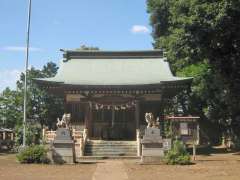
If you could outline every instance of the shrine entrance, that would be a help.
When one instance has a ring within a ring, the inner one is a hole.
[[[105,106],[98,104],[98,107],[93,109],[92,114],[93,115],[92,120],[92,128],[91,139],[113,140],[135,140],[136,138],[136,131],[135,112],[134,107],[128,107],[121,105],[111,105],[113,106],[107,105]]]

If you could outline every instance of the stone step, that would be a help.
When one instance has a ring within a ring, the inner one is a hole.
[[[131,142],[136,142],[136,140],[90,140],[87,142],[107,142],[112,143],[110,142],[118,143]]]
[[[126,153],[135,153],[138,152],[134,150],[130,151],[120,151],[122,150],[117,151],[107,150],[101,151],[97,151],[87,150],[89,151],[85,151],[85,153],[119,153],[117,154]]]
[[[89,151],[87,150],[92,151],[104,151],[102,150],[111,151],[134,151],[136,149],[138,148],[133,149],[135,148],[128,149],[128,148],[121,149],[121,148],[116,149],[110,148],[99,149],[91,148],[85,148],[86,151]]]
[[[104,152],[106,153],[85,153],[85,156],[135,156],[138,154],[136,153],[108,153]]]
[[[137,148],[137,146],[93,146],[85,145],[86,148],[95,148],[99,149],[103,148],[116,149],[123,148],[124,149],[131,148],[135,149],[133,148]]]
[[[140,160],[141,157],[135,155],[131,156],[97,156],[89,155],[91,156],[87,156],[77,157],[76,160],[77,162],[82,163],[96,163],[100,160],[107,159],[129,159]]]
[[[99,143],[87,142],[87,144],[92,145],[135,145],[138,143],[134,142],[136,143],[108,143],[104,142],[100,143],[99,141]]]
[[[138,146],[135,144],[88,144],[88,143],[85,145],[92,146],[111,146],[115,147],[126,146],[131,146],[129,147],[134,146]]]
[[[85,156],[136,156],[137,154],[137,146],[136,141],[109,141],[93,140],[89,141],[88,141],[85,147]]]
[[[137,151],[85,151],[85,155],[86,153],[93,154],[102,154],[106,153],[113,154],[129,154],[127,153],[132,154],[137,153]]]
[[[120,150],[112,149],[85,149],[85,152],[100,152],[98,151],[105,152],[105,151],[108,152],[134,152],[137,150],[133,149],[118,149]]]
[[[121,143],[107,142],[87,142],[87,144],[92,145],[134,145],[138,144],[135,142],[127,143],[129,142]]]
[[[137,146],[130,146],[132,147],[128,146],[114,146],[116,147],[112,146],[90,146],[86,145],[85,148],[86,149],[94,149],[98,150],[109,149],[117,149],[126,150],[130,149],[128,150],[135,149],[137,148]]]
[[[136,154],[87,154],[84,156],[92,156],[107,157],[123,157],[136,156]]]
[[[85,153],[85,156],[135,156],[138,154],[136,153],[109,153],[105,152],[103,153]]]
[[[88,149],[134,149],[138,147],[136,146],[90,146],[86,145],[85,148]]]
[[[102,151],[112,151],[112,152],[116,151],[119,152],[117,151],[128,152],[133,152],[138,151],[136,149],[138,148],[132,149],[125,149],[127,148],[123,149],[109,149],[111,148],[105,149],[107,148],[103,149],[99,149],[89,148],[85,148],[85,152],[89,152]]]
[[[103,150],[110,151],[133,151],[137,149],[138,148],[116,148],[118,149],[112,148],[93,148],[85,147],[85,151],[105,151]]]
[[[138,154],[136,153],[85,153],[85,156],[135,156]]]

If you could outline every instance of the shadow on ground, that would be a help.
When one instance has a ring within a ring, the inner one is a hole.
[[[210,156],[214,154],[225,154],[234,153],[236,155],[240,155],[240,152],[235,150],[230,150],[226,148],[217,146],[206,146],[204,147],[198,147],[196,151],[196,153],[197,155],[201,155]],[[192,149],[190,148],[189,147],[188,151],[192,156]]]
[[[16,152],[5,150],[0,150],[0,156],[8,155],[12,154],[16,154]]]
[[[97,164],[104,163],[106,162],[100,161],[84,161],[86,162],[82,161],[84,162],[76,162],[76,164]]]

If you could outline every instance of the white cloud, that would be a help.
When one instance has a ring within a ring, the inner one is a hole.
[[[21,73],[21,71],[17,69],[11,69],[7,70],[0,70],[0,92],[6,88],[6,87],[10,87],[11,89],[15,89],[16,87],[16,82],[19,78]]]
[[[26,51],[26,47],[22,46],[7,46],[0,48],[5,51],[9,51],[18,52]],[[29,50],[33,52],[39,52],[43,51],[43,49],[35,47],[29,47]]]
[[[149,33],[150,31],[146,26],[142,25],[133,25],[131,29],[131,32],[135,34],[139,33],[146,34],[144,33]]]

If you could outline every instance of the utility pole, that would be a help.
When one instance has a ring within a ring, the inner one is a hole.
[[[30,27],[31,23],[30,25],[31,19],[31,5],[32,1],[30,0],[28,2],[28,16],[27,29],[26,46],[26,56],[25,67],[25,71],[24,88],[24,106],[23,113],[24,111],[23,120],[23,147],[27,146],[26,145],[26,122],[27,116],[26,112],[27,106],[27,75],[28,69],[29,53],[29,47],[30,31]]]

